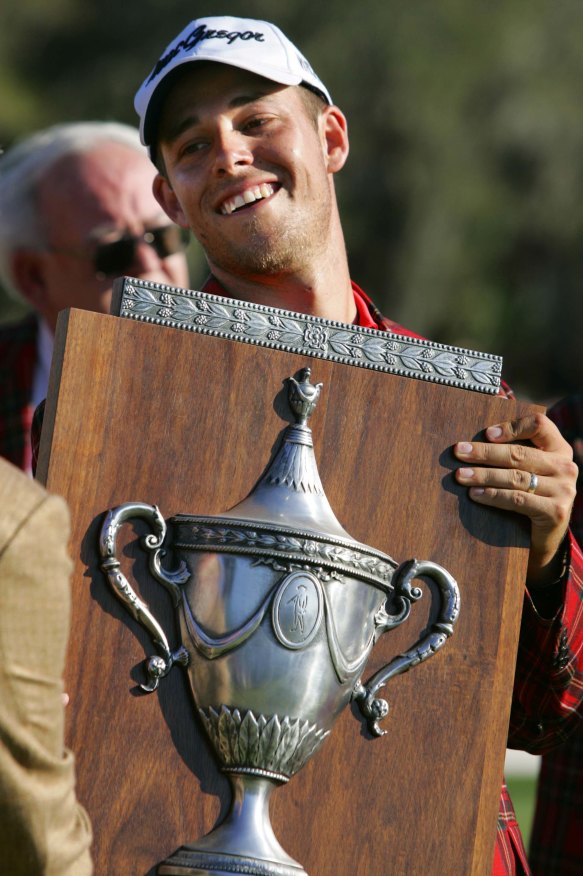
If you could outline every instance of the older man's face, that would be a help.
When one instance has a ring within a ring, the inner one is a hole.
[[[32,302],[54,330],[59,310],[72,307],[105,313],[109,313],[114,276],[106,275],[94,261],[100,245],[117,240],[124,234],[141,235],[147,230],[169,225],[169,221],[153,196],[151,185],[156,172],[147,156],[120,143],[99,143],[92,151],[79,156],[63,158],[49,170],[38,191],[39,214],[43,222],[47,247],[39,261],[38,299]],[[135,246],[128,264],[118,273],[182,287],[189,286],[186,260],[183,251],[162,259],[147,242],[142,241]]]

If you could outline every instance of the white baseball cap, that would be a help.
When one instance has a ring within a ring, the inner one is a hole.
[[[194,20],[169,44],[136,94],[134,104],[140,119],[140,135],[144,145],[151,146],[155,131],[155,123],[159,101],[152,99],[160,97],[159,87],[171,71],[181,65],[197,61],[210,61],[237,67],[284,85],[304,85],[318,93],[329,104],[333,103],[328,91],[306,59],[277,26],[265,21],[224,16],[212,16]]]

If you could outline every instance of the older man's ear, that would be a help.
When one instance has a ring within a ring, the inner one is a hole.
[[[45,252],[22,248],[13,252],[11,256],[11,266],[14,283],[19,292],[34,310],[45,316],[45,307],[47,292],[44,267],[45,261]]]

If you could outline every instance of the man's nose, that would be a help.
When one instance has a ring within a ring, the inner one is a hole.
[[[214,168],[215,173],[220,175],[232,173],[240,166],[248,165],[253,163],[253,154],[250,148],[249,140],[242,132],[232,129],[219,131],[216,138]]]

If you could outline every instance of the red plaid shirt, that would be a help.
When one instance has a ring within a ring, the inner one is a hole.
[[[564,744],[546,754],[542,760],[537,792],[537,800],[529,853],[533,876],[578,876],[583,869],[583,722],[579,719],[572,734]],[[563,400],[552,407],[548,414],[571,444],[577,439],[583,440],[583,392]],[[583,544],[583,467],[579,458],[580,470],[577,495],[571,520],[571,527],[579,542]]]

